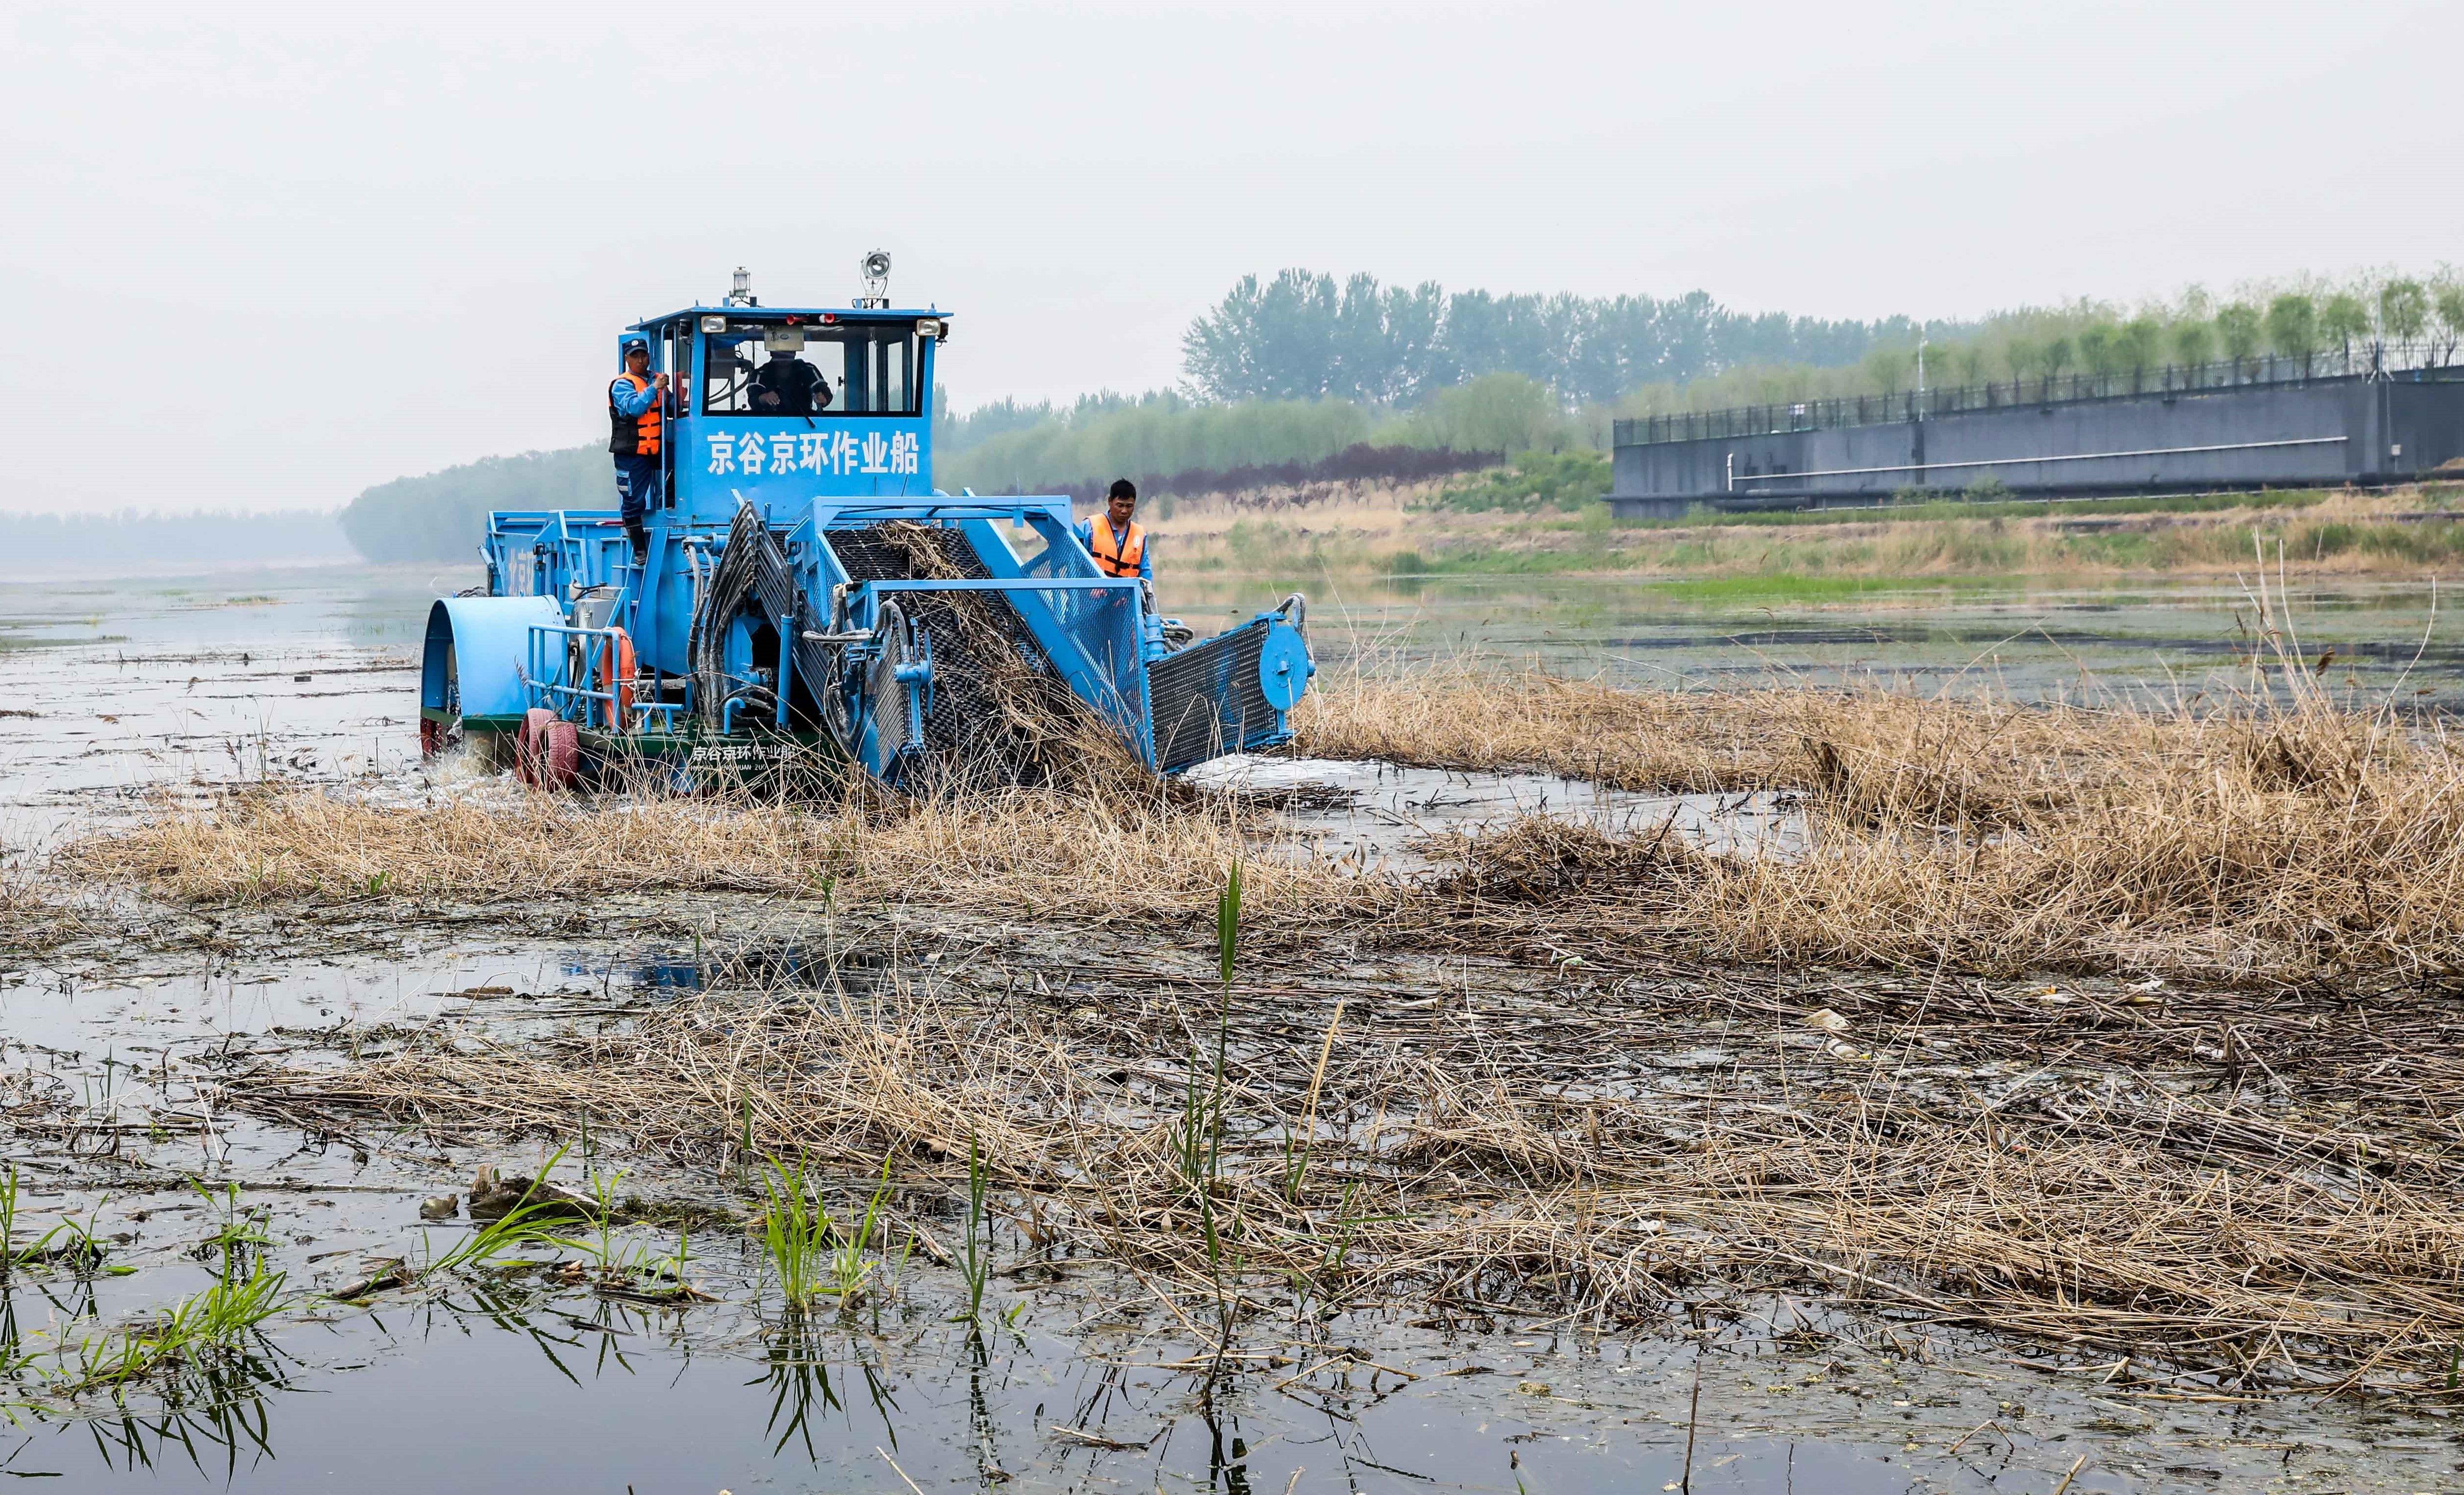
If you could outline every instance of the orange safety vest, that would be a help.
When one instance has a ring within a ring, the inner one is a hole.
[[[659,404],[655,402],[638,417],[625,417],[618,412],[611,393],[609,401],[611,427],[610,451],[618,455],[657,455],[661,451],[662,414]],[[652,380],[625,371],[616,377],[632,383],[636,394],[650,386]]]
[[[1100,569],[1109,577],[1137,577],[1141,570],[1146,537],[1142,527],[1133,520],[1129,524],[1126,539],[1113,534],[1109,516],[1098,516],[1090,524],[1089,549]]]

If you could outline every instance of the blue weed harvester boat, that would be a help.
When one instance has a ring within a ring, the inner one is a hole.
[[[1139,580],[1106,576],[1075,535],[1067,497],[949,495],[933,486],[932,387],[948,314],[891,308],[881,292],[887,255],[867,256],[868,295],[848,309],[759,306],[741,273],[722,305],[694,305],[630,327],[672,386],[663,420],[661,496],[644,517],[648,551],[639,561],[616,510],[496,511],[482,540],[486,585],[432,605],[426,632],[421,705],[422,746],[432,755],[461,740],[510,753],[526,780],[547,788],[651,781],[679,789],[782,776],[844,780],[851,767],[901,790],[962,781],[1034,782],[1055,779],[1095,740],[1162,773],[1288,739],[1287,715],[1314,672],[1300,597],[1204,641],[1161,616]],[[813,413],[764,413],[765,363],[800,359],[818,372],[830,399]]]

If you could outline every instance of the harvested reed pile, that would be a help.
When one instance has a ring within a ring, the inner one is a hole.
[[[1454,669],[1348,683],[1310,696],[1297,721],[1303,752],[1463,768],[1537,767],[1631,788],[1705,791],[1780,790],[1801,795],[1811,841],[1804,856],[1679,857],[1673,845],[1647,884],[1634,880],[1634,848],[1549,822],[1453,848],[1474,867],[1451,890],[1477,902],[1493,877],[1511,889],[1533,857],[1549,865],[1559,900],[1532,914],[1568,936],[1680,938],[1717,957],[1916,964],[2009,971],[2039,967],[2243,980],[2328,978],[2347,971],[2443,969],[2464,962],[2464,750],[2440,722],[2331,701],[2298,675],[2275,691],[2204,708],[2009,704],[1793,687],[1734,692],[1641,693],[1538,674],[1499,675]]]
[[[1273,852],[1282,834],[1270,819],[1224,801],[1177,801],[1155,793],[1056,793],[1015,789],[960,797],[807,806],[668,799],[607,807],[544,795],[393,809],[308,789],[240,792],[211,809],[176,811],[135,829],[90,837],[62,855],[67,869],[139,885],[156,895],[189,902],[253,904],[294,898],[428,897],[476,900],[699,890],[851,902],[908,902],[1052,915],[1177,917],[1211,909],[1221,867],[1244,855],[1259,857],[1252,896],[1261,907],[1300,921],[1373,912],[1393,890]]]
[[[329,1132],[387,1120],[459,1140],[589,1129],[696,1172],[796,1154],[934,1191],[962,1185],[972,1142],[1041,1241],[1057,1237],[1172,1285],[1215,1334],[1248,1313],[1425,1302],[1478,1317],[1507,1310],[1605,1323],[1649,1323],[1691,1301],[1771,1287],[1863,1301],[1898,1315],[2043,1338],[2062,1349],[2139,1356],[2121,1392],[2163,1363],[2214,1384],[2440,1393],[2464,1328],[2464,1226],[2450,1115],[2464,1105],[2464,1065],[2435,1056],[2361,1115],[2334,1097],[2370,1094],[2365,1066],[2385,1063],[2377,1034],[2307,1028],[2310,1053],[2276,1052],[2268,1082],[2226,1087],[2195,1057],[2211,1013],[2090,1006],[2058,1014],[2088,1052],[2120,1055],[2114,1068],[1980,1062],[1968,1038],[2025,1045],[2030,1019],[1979,1032],[1968,1009],[2012,997],[1946,990],[1807,1017],[1775,984],[1647,978],[1591,988],[1471,989],[1457,974],[1364,981],[1287,978],[1243,988],[1226,1008],[1220,1154],[1210,1151],[1216,1013],[1199,983],[1111,964],[1074,1011],[1007,994],[1032,988],[1003,972],[849,996],[747,996],[645,1013],[626,1031],[572,1035],[529,1051],[449,1040],[350,1068],[255,1072],[231,1085],[230,1105]],[[2388,998],[2390,1032],[2454,1034],[2441,998]]]
[[[1803,856],[1705,856],[1661,845],[1647,879],[1637,876],[1638,846],[1539,819],[1459,847],[1471,868],[1448,890],[1463,901],[1529,904],[1533,868],[1545,868],[1553,897],[1524,913],[1568,937],[1677,937],[1719,957],[1935,966],[2010,972],[2042,968],[2241,982],[2316,980],[2369,971],[2441,971],[2464,964],[2464,759],[2435,728],[2407,734],[2374,718],[2314,711],[2275,717],[1995,713],[1944,702],[1852,739],[1835,716],[1833,737],[1802,743],[1793,781],[1802,787],[1811,846]],[[2081,727],[2065,751],[2040,758],[2009,746],[2067,722]]]

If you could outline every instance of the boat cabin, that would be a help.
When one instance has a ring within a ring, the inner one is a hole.
[[[691,307],[634,324],[627,334],[649,339],[652,371],[671,375],[671,395],[664,451],[666,522],[676,529],[726,524],[744,499],[777,521],[788,521],[817,498],[923,498],[933,494],[931,396],[935,350],[948,332],[948,317],[936,310],[781,308],[730,304]]]

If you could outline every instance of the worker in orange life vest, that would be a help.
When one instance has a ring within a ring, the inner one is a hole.
[[[1120,578],[1136,577],[1151,583],[1153,578],[1152,546],[1144,529],[1133,519],[1138,498],[1134,485],[1124,477],[1113,482],[1109,491],[1106,514],[1077,526],[1077,536],[1092,555],[1102,575]]]
[[[656,503],[662,477],[663,419],[669,374],[650,375],[648,339],[632,334],[623,340],[624,370],[608,386],[607,395],[611,432],[609,451],[613,454],[622,519],[638,563],[646,559],[648,546],[643,516]]]

